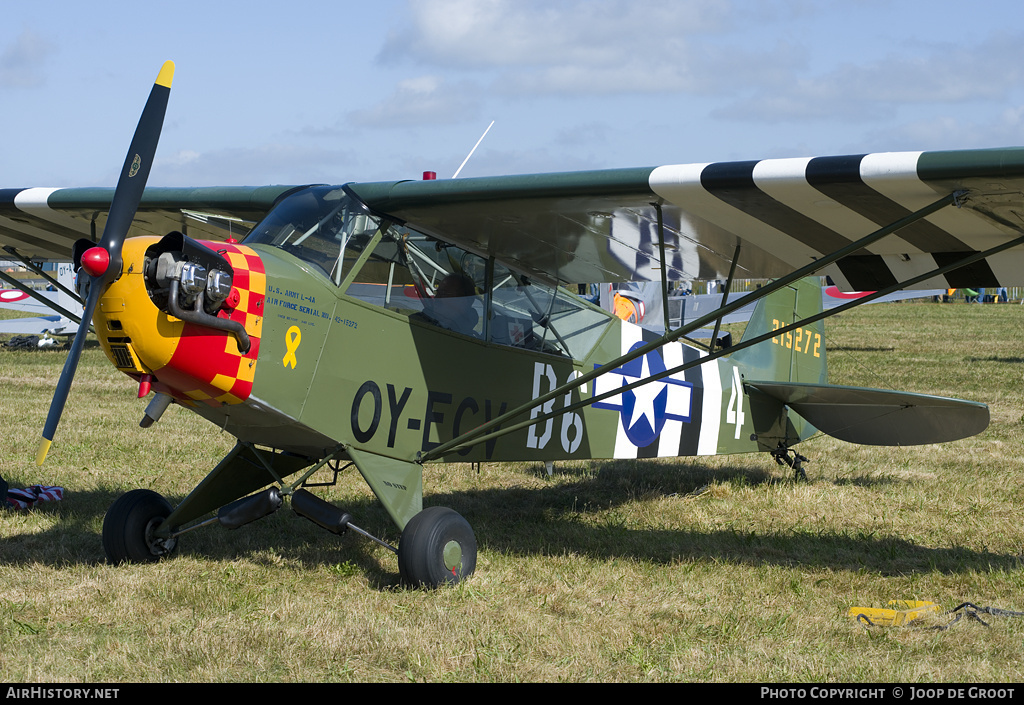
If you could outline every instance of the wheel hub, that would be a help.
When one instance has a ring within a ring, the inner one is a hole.
[[[462,546],[456,541],[452,540],[447,543],[443,550],[443,558],[446,568],[454,574],[457,568],[461,565],[462,559]]]
[[[172,552],[176,545],[176,538],[164,538],[157,536],[156,530],[164,521],[164,517],[155,517],[147,523],[145,534],[145,541],[151,552],[154,556],[163,556]]]

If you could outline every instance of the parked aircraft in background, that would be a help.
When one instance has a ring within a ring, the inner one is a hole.
[[[83,309],[81,300],[74,292],[74,272],[72,262],[57,263],[57,276],[50,289],[41,291],[23,288],[0,289],[0,308],[28,312],[36,315],[30,318],[0,320],[0,334],[72,336],[77,333]]]
[[[600,299],[601,306],[624,320],[657,331],[665,330],[665,318],[660,285],[656,282],[625,282],[627,283],[602,285]],[[669,329],[674,329],[716,310],[724,304],[736,301],[748,292],[735,293],[683,294],[670,293],[667,299]],[[843,292],[833,285],[821,287],[824,310],[829,310],[857,299],[862,299],[874,293],[869,291]],[[927,289],[923,290],[903,290],[873,299],[869,303],[881,303],[923,298],[941,297],[946,293],[946,289]],[[755,302],[751,302],[721,318],[721,325],[746,322],[754,312]],[[709,327],[694,332],[688,337],[695,338],[708,337],[712,331]]]

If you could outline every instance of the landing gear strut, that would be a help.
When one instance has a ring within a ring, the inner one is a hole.
[[[419,512],[407,522],[397,549],[354,525],[350,514],[300,488],[292,494],[291,503],[294,511],[335,534],[342,534],[350,529],[396,553],[402,581],[412,586],[433,588],[462,581],[476,571],[477,543],[469,523],[454,510],[444,507],[431,507]],[[220,508],[217,516],[185,528],[158,535],[157,530],[172,513],[172,506],[161,495],[146,489],[133,490],[121,496],[108,510],[103,525],[103,544],[108,560],[113,563],[132,562],[153,562],[170,555],[177,548],[177,538],[182,534],[214,523],[228,529],[234,529],[276,511],[282,504],[281,492],[275,486]]]
[[[438,587],[445,584],[456,583],[470,576],[475,570],[477,551],[475,536],[468,522],[454,510],[444,507],[431,507],[421,511],[411,518],[404,528],[397,551],[389,545],[353,524],[351,515],[303,490],[299,490],[292,494],[292,507],[294,511],[333,533],[342,534],[351,529],[397,553],[399,570],[404,582],[415,587]]]
[[[808,481],[806,473],[801,464],[809,461],[807,458],[787,448],[780,445],[780,447],[770,453],[779,465],[787,465],[794,470],[794,481]],[[792,457],[789,456],[792,451]]]

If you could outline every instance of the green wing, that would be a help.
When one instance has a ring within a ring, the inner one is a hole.
[[[944,209],[837,263],[826,271],[843,290],[877,290],[1021,236],[1024,224],[1024,148],[941,152],[912,152],[698,164],[452,180],[351,183],[349,189],[376,211],[549,282],[589,283],[660,280],[663,266],[669,280],[725,278],[739,245],[737,278],[778,278],[954,192],[958,206]],[[101,231],[113,189],[0,189],[0,243],[38,259],[68,259],[72,241]],[[131,234],[164,234],[171,230],[186,230],[193,238],[222,238],[246,230],[293,186],[147,189]],[[1024,247],[1020,246],[916,284],[920,289],[1024,285]],[[665,243],[658,242],[659,208]]]
[[[1024,147],[993,150],[890,153],[848,156],[678,165],[649,168],[452,180],[354,184],[349,187],[371,207],[466,248],[497,258],[546,280],[583,283],[659,280],[661,269],[657,224],[659,203],[664,224],[667,273],[669,280],[725,278],[737,246],[741,246],[736,277],[745,278],[780,277],[955,192],[958,208],[946,208],[839,262],[827,272],[844,290],[877,290],[1020,236],[1024,228]],[[921,288],[1024,285],[1024,249],[1018,246],[999,255],[917,284]]]
[[[14,248],[22,255],[33,260],[70,260],[72,244],[81,237],[96,240],[103,231],[114,188],[77,188],[55,189],[0,189],[0,245]],[[252,187],[146,188],[131,228],[129,236],[152,235],[161,236],[176,230],[185,232],[193,238],[223,240],[231,236],[239,239],[247,233],[254,223],[263,217],[279,198],[293,190],[292,186]]]

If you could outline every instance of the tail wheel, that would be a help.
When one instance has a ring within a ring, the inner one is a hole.
[[[399,569],[404,581],[415,586],[436,587],[448,583],[456,583],[470,576],[475,570],[477,551],[476,539],[468,522],[454,510],[443,507],[431,507],[420,512],[409,521],[403,531],[399,545],[398,556]]]
[[[156,536],[155,531],[171,513],[172,508],[168,501],[160,495],[150,490],[140,489],[125,493],[112,504],[105,515],[102,532],[103,547],[109,561],[115,564],[125,562],[153,562],[171,554],[176,549],[177,539],[166,539]]]

